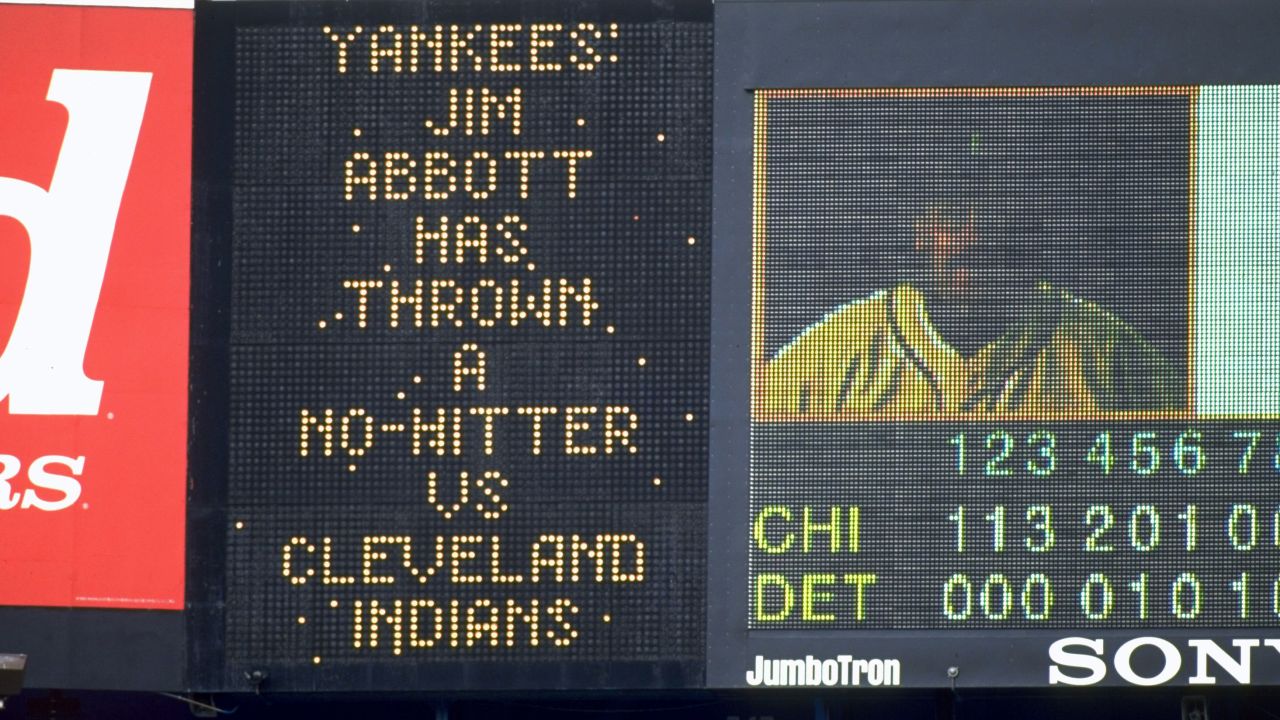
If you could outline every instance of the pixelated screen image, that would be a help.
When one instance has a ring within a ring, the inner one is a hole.
[[[1272,623],[1280,619],[1275,561],[1280,555],[1280,333],[1273,319],[1280,297],[1280,124],[1276,87],[1162,87],[755,91],[751,437],[751,628],[1050,626],[1093,622],[1108,626]]]

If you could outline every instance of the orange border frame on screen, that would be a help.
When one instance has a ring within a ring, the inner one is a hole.
[[[752,220],[751,377],[751,421],[784,422],[1053,420],[1156,420],[1266,418],[1271,416],[1261,415],[1199,417],[1195,411],[1195,246],[1197,101],[1200,86],[1149,86],[1103,87],[1070,86],[1064,87],[989,88],[865,88],[843,89],[755,89],[753,104]],[[768,101],[772,99],[835,98],[840,99],[877,98],[1112,96],[1186,96],[1189,102],[1188,178],[1187,349],[1187,379],[1186,409],[1172,412],[1130,411],[1085,414],[1065,413],[970,413],[906,414],[855,412],[814,414],[770,413],[763,409],[765,366],[767,362],[762,344],[765,230],[766,156],[765,142],[768,128]]]

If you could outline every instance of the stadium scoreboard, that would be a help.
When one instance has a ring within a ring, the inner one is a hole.
[[[1225,9],[1141,2],[1123,6],[946,2],[928,3],[726,2],[707,4],[212,4],[197,6],[193,393],[189,635],[192,684],[203,689],[353,690],[1274,684],[1280,674],[1280,334],[1274,319],[1280,273],[1280,51],[1262,34],[1234,37],[1247,2]],[[1069,27],[1096,28],[1113,52],[1084,57]]]

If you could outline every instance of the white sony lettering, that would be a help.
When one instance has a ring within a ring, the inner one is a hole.
[[[1180,653],[1172,643],[1159,637],[1145,636],[1127,641],[1118,648],[1113,659],[1113,664],[1118,674],[1126,681],[1136,685],[1145,686],[1160,685],[1172,679],[1180,670],[1182,661]],[[1145,646],[1155,647],[1162,653],[1164,664],[1162,669],[1156,674],[1150,677],[1141,676],[1131,667],[1132,655],[1139,648]]]
[[[1105,650],[1104,640],[1079,637],[1068,637],[1054,641],[1049,648],[1049,658],[1053,664],[1049,668],[1049,684],[1086,685],[1093,685],[1105,678],[1107,671],[1105,662],[1100,656]],[[1059,667],[1077,668],[1088,671],[1087,675],[1068,675]],[[1073,652],[1068,648],[1079,646],[1091,649],[1092,654]]]
[[[1208,659],[1212,658],[1219,667],[1239,683],[1244,684],[1251,684],[1251,667],[1252,649],[1259,646],[1259,639],[1236,639],[1231,642],[1239,650],[1240,656],[1238,660],[1234,658],[1223,648],[1213,641],[1206,639],[1190,639],[1187,644],[1196,649],[1196,674],[1189,679],[1189,684],[1216,684],[1216,677],[1208,674]]]
[[[1128,683],[1143,686],[1152,686],[1167,683],[1178,675],[1186,659],[1178,646],[1164,638],[1147,636],[1130,639],[1115,650],[1110,662],[1119,676]],[[1240,685],[1252,684],[1252,662],[1255,649],[1261,646],[1280,652],[1280,638],[1234,638],[1229,641],[1236,650],[1234,655],[1217,640],[1192,638],[1185,641],[1188,648],[1195,651],[1195,673],[1186,679],[1189,685],[1217,684],[1223,673]],[[1104,640],[1078,637],[1056,639],[1049,647],[1049,684],[1092,685],[1106,679],[1108,668],[1104,657],[1106,650]],[[1149,647],[1159,651],[1162,666],[1151,676],[1140,674],[1133,666],[1133,655],[1144,647]],[[1063,668],[1073,668],[1088,671],[1086,675],[1066,673]],[[1222,674],[1216,675],[1210,673],[1210,660]]]
[[[99,297],[123,191],[129,173],[150,87],[151,73],[55,69],[46,99],[63,105],[68,111],[67,128],[48,191],[14,178],[0,177],[0,214],[15,218],[25,227],[30,241],[30,263],[23,299],[6,348],[0,356],[0,400],[9,397],[9,413],[28,415],[97,415],[104,382],[88,378],[83,370],[84,357]]]

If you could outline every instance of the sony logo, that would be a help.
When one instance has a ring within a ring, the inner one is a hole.
[[[1174,680],[1188,663],[1195,670],[1186,681],[1189,685],[1209,685],[1218,683],[1218,677],[1227,677],[1239,684],[1250,684],[1252,679],[1252,661],[1255,650],[1263,646],[1280,654],[1280,639],[1255,638],[1233,639],[1229,649],[1210,639],[1186,639],[1184,648],[1161,637],[1145,636],[1131,639],[1116,647],[1108,663],[1106,641],[1101,638],[1069,637],[1056,640],[1049,646],[1049,683],[1081,686],[1097,684],[1106,678],[1110,668],[1127,683],[1142,686],[1160,685]],[[1134,667],[1133,657],[1139,651],[1156,662],[1142,662],[1140,670]]]

